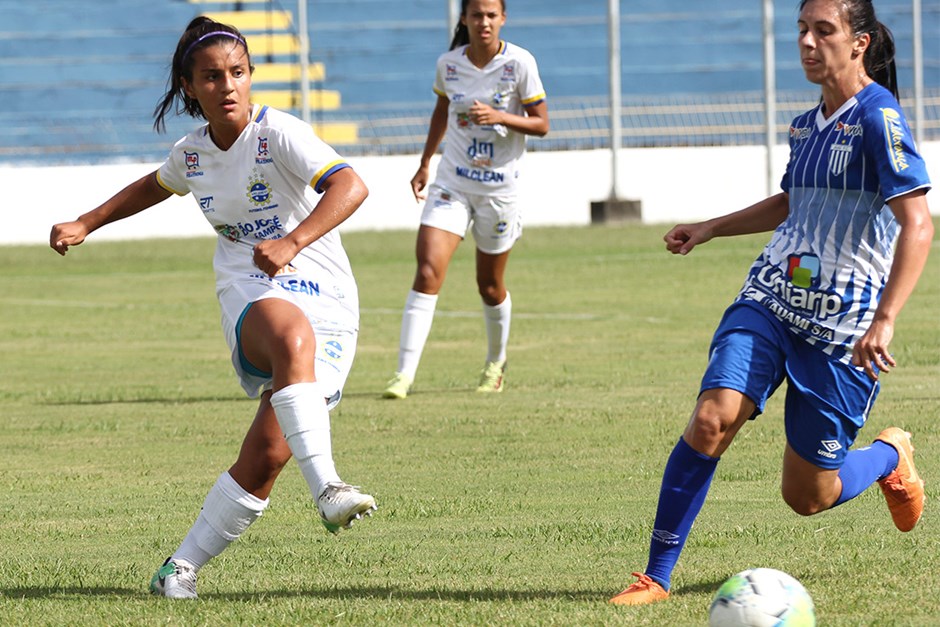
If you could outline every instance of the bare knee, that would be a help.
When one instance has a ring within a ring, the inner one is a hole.
[[[830,509],[831,504],[825,502],[816,495],[801,491],[782,489],[782,496],[787,505],[796,513],[801,516],[811,516]]]
[[[706,454],[711,454],[719,446],[723,439],[730,423],[715,406],[705,405],[697,408],[686,430],[686,439],[693,448]]]
[[[439,292],[444,279],[444,273],[440,272],[432,263],[419,261],[415,277],[413,288],[420,293],[433,295]]]
[[[498,305],[504,301],[506,297],[506,290],[504,286],[496,282],[484,281],[478,281],[478,290],[481,298],[487,305],[494,306]]]

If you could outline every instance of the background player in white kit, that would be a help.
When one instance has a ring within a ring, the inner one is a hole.
[[[335,151],[316,137],[311,127],[288,114],[250,103],[252,64],[245,40],[236,28],[200,16],[189,24],[174,53],[168,91],[155,112],[155,127],[161,131],[165,115],[174,107],[208,123],[179,141],[159,170],[145,176],[76,221],[54,225],[49,244],[62,255],[101,226],[143,211],[174,194],[192,193],[207,220],[220,234],[213,263],[225,337],[231,350],[233,365],[247,394],[261,402],[235,463],[210,489],[198,518],[181,544],[152,578],[151,592],[173,598],[196,598],[196,572],[237,538],[265,511],[274,481],[291,456],[295,458],[317,504],[323,524],[334,533],[376,508],[374,499],[340,480],[332,458],[329,409],[338,402],[356,350],[358,330],[358,299],[356,285],[336,227],[359,207],[369,193],[361,180]]]
[[[438,95],[419,169],[410,183],[417,200],[426,199],[416,243],[417,271],[404,308],[397,371],[382,395],[387,398],[404,399],[410,391],[432,323],[439,293],[452,256],[471,225],[476,245],[476,278],[483,306],[488,343],[487,357],[477,391],[498,392],[502,390],[511,317],[511,299],[503,279],[510,251],[522,231],[522,220],[516,201],[516,184],[527,135],[545,136],[549,129],[548,110],[536,63],[530,52],[499,39],[500,30],[506,20],[505,3],[500,0],[463,0],[459,22],[449,51],[438,58],[434,91]],[[429,162],[446,134],[448,139],[433,183],[425,195],[429,179]]]
[[[808,81],[821,86],[821,104],[795,119],[790,128],[790,159],[778,194],[738,212],[696,224],[675,226],[664,238],[669,251],[683,255],[715,237],[775,230],[771,240],[752,266],[737,300],[728,308],[715,333],[695,410],[666,464],[651,540],[648,565],[637,581],[610,600],[617,605],[643,605],[668,598],[671,574],[707,493],[719,459],[743,425],[763,411],[765,401],[786,377],[785,436],[781,490],[785,502],[798,514],[810,516],[851,500],[877,481],[885,497],[896,528],[910,532],[921,517],[925,501],[923,483],[915,468],[910,434],[895,426],[884,429],[870,446],[849,450],[867,419],[879,389],[879,373],[897,365],[890,351],[896,319],[922,273],[934,232],[925,194],[931,185],[897,100],[893,40],[887,28],[877,20],[871,0],[802,0],[798,22],[800,59]]]

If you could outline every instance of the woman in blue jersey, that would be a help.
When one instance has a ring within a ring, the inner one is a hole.
[[[668,251],[684,255],[713,238],[774,230],[770,242],[752,266],[740,294],[721,319],[710,348],[710,358],[692,417],[666,464],[645,573],[633,573],[639,580],[611,599],[611,603],[636,606],[668,598],[671,574],[708,490],[717,462],[741,427],[762,412],[765,401],[786,378],[785,428],[786,436],[781,485],[784,500],[798,515],[812,515],[849,501],[876,482],[881,486],[896,528],[910,532],[920,518],[924,503],[923,483],[914,466],[910,434],[895,426],[882,431],[870,446],[848,451],[866,420],[879,388],[879,374],[897,365],[889,349],[895,324],[925,265],[934,232],[925,196],[930,184],[897,100],[892,35],[876,18],[871,0],[802,0],[798,22],[800,59],[808,80],[822,88],[820,105],[795,119],[790,128],[790,159],[778,194],[740,211],[702,223],[677,225],[664,236]]]
[[[506,18],[504,0],[463,0],[459,24],[449,51],[438,59],[434,90],[438,97],[418,171],[410,182],[417,201],[426,199],[416,243],[417,271],[403,311],[397,371],[383,393],[384,398],[403,399],[409,394],[432,323],[436,304],[452,255],[470,227],[476,243],[476,279],[481,298],[488,341],[487,355],[477,392],[498,392],[502,391],[512,307],[504,276],[511,248],[522,232],[521,214],[516,202],[516,188],[527,135],[545,136],[549,129],[548,111],[535,60],[528,51],[498,38]],[[433,184],[428,189],[430,161],[446,134],[448,138]]]
[[[62,255],[101,226],[138,213],[176,194],[192,194],[203,214],[219,235],[213,263],[224,334],[231,350],[232,364],[246,393],[261,402],[234,464],[214,483],[190,532],[151,580],[151,592],[171,598],[196,598],[196,572],[246,530],[265,510],[274,481],[291,456],[296,459],[319,510],[323,524],[334,533],[375,509],[375,499],[339,479],[332,457],[329,409],[338,402],[355,353],[359,322],[356,285],[336,227],[359,207],[369,192],[359,177],[308,125],[289,115],[251,102],[251,60],[245,39],[236,29],[201,16],[192,21],[180,39],[173,58],[168,91],[155,111],[155,128],[162,130],[165,116],[174,108],[208,123],[177,142],[164,164],[75,221],[54,225],[49,244]]]

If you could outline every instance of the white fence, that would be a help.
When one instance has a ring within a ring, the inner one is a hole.
[[[667,223],[700,220],[741,208],[765,196],[765,149],[755,146],[738,147],[662,148],[623,149],[618,155],[619,189],[626,198],[641,200],[643,223]],[[0,189],[6,190],[8,200],[1,210],[4,228],[0,233],[0,244],[47,243],[51,224],[72,219],[101,203],[127,184],[159,166],[153,163],[98,166],[0,167]],[[528,155],[520,194],[527,226],[568,225],[590,224],[590,202],[607,198],[611,189],[610,154],[607,150],[534,152]],[[417,229],[421,208],[411,194],[409,182],[419,162],[416,155],[350,158],[351,163],[370,188],[370,195],[363,207],[340,228],[346,230]],[[173,197],[160,205],[124,221],[109,225],[92,235],[92,239],[135,239],[153,237],[210,236],[214,234],[191,197]],[[922,148],[934,184],[940,183],[940,142],[927,142]],[[777,146],[774,158],[777,179],[786,165],[787,146]],[[940,202],[935,191],[927,196],[934,214],[940,214]]]

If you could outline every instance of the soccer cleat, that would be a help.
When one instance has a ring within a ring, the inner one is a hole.
[[[631,574],[639,579],[638,580],[610,599],[609,603],[617,605],[642,605],[649,604],[667,599],[670,593],[659,584],[645,574],[635,572]]]
[[[896,526],[902,532],[910,531],[915,527],[923,512],[925,500],[924,482],[919,476],[914,465],[913,455],[914,451],[911,441],[911,434],[896,427],[891,427],[882,431],[876,439],[892,446],[897,450],[899,459],[897,467],[886,477],[878,481],[880,487],[886,499],[891,515]]]
[[[183,561],[175,562],[170,556],[153,576],[149,586],[152,594],[175,599],[197,599],[196,586],[197,576],[195,568]]]
[[[506,369],[507,362],[505,360],[498,362],[487,362],[484,367],[481,373],[480,383],[476,391],[482,393],[500,393],[503,389],[504,373]]]
[[[397,372],[394,376],[388,383],[386,388],[382,393],[383,398],[392,399],[405,399],[410,391],[413,382],[413,378],[401,372]]]
[[[349,529],[355,520],[360,520],[363,515],[371,516],[377,508],[374,498],[370,495],[359,492],[359,488],[342,482],[328,483],[316,501],[321,517],[321,521],[329,532],[336,534],[343,528]]]

